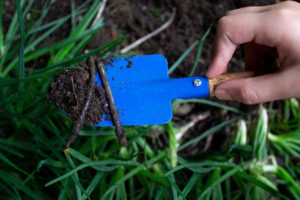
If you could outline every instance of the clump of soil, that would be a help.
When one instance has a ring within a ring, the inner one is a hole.
[[[84,106],[86,102],[87,94],[89,87],[90,77],[88,67],[86,64],[82,64],[78,65],[83,69],[68,69],[57,75],[54,80],[50,85],[48,89],[47,96],[48,100],[53,104],[57,106],[60,110],[64,111],[71,119],[77,120],[81,113]],[[99,86],[95,85],[92,97],[89,106],[85,115],[84,121],[86,125],[93,125],[98,123],[103,120],[103,114],[109,114],[109,110],[107,107],[108,105],[106,101],[104,101],[105,95],[105,90]]]
[[[65,152],[68,152],[68,147],[71,145],[78,135],[83,122],[88,125],[93,125],[103,121],[103,115],[105,114],[109,115],[107,119],[112,118],[113,123],[115,126],[115,132],[122,145],[127,146],[127,143],[125,133],[119,120],[119,113],[115,106],[114,101],[106,74],[104,65],[110,61],[106,60],[97,60],[93,57],[89,57],[87,61],[87,65],[81,64],[82,69],[68,69],[57,75],[54,80],[50,85],[48,89],[47,96],[50,102],[57,106],[61,110],[74,120],[72,133],[67,140]],[[97,70],[104,88],[99,87],[95,83],[95,78],[96,72]]]

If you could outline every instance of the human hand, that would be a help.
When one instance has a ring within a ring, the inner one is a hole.
[[[228,100],[236,100],[248,104],[252,104],[269,101],[288,98],[300,98],[300,4],[292,1],[288,1],[268,6],[256,7],[248,7],[242,8],[228,12],[224,17],[219,20],[213,59],[206,74],[208,78],[213,78],[225,72],[228,64],[238,44],[245,44],[245,57],[246,70],[254,70],[265,71],[265,69],[272,67],[270,62],[268,67],[264,61],[265,55],[275,55],[278,59],[280,68],[275,72],[250,78],[246,78],[227,81],[220,84],[215,90],[216,96],[221,99]]]

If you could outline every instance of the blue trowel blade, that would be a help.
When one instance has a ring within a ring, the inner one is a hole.
[[[142,55],[144,56],[126,57],[108,59],[108,64],[105,65],[106,75],[108,79],[115,103],[115,105],[120,115],[119,120],[123,126],[141,125],[164,124],[171,120],[172,116],[172,112],[171,103],[172,99],[182,98],[205,97],[209,96],[209,92],[207,79],[204,77],[193,77],[177,79],[169,79],[168,72],[168,64],[166,59],[161,55]],[[113,126],[112,120],[105,120],[98,123],[96,126]],[[195,87],[192,82],[196,79],[201,79],[201,86]],[[103,87],[98,73],[95,80],[97,85]],[[105,119],[106,115],[102,118]]]

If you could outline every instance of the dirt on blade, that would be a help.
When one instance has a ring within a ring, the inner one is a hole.
[[[73,130],[67,141],[65,151],[68,152],[68,148],[79,134],[79,131],[85,121],[85,125],[95,125],[104,120],[112,120],[115,126],[116,134],[122,145],[126,146],[127,144],[124,130],[123,129],[119,120],[119,113],[115,106],[114,101],[106,75],[104,65],[111,65],[113,68],[113,60],[103,59],[95,61],[94,57],[89,57],[87,64],[79,64],[80,69],[68,69],[57,75],[48,88],[47,97],[50,102],[55,105],[61,110],[65,112],[68,116],[74,120],[73,125]],[[95,79],[96,71],[98,71],[104,89],[95,84]],[[134,64],[130,60],[128,63],[129,67]],[[103,119],[103,114],[107,114],[107,118]]]
[[[71,119],[77,120],[84,107],[87,95],[89,84],[90,77],[89,76],[88,66],[85,64],[78,65],[83,69],[68,69],[57,75],[54,80],[50,85],[48,89],[47,97],[50,102],[55,105],[61,110],[65,112]],[[103,115],[108,114],[107,103],[103,101],[105,97],[105,93],[104,89],[96,85],[95,85],[92,97],[89,106],[85,115],[84,121],[86,125],[93,125],[98,123],[103,120]]]

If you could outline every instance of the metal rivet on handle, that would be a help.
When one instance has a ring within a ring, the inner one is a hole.
[[[201,85],[201,83],[202,83],[200,79],[196,79],[193,81],[193,85],[197,87]]]

